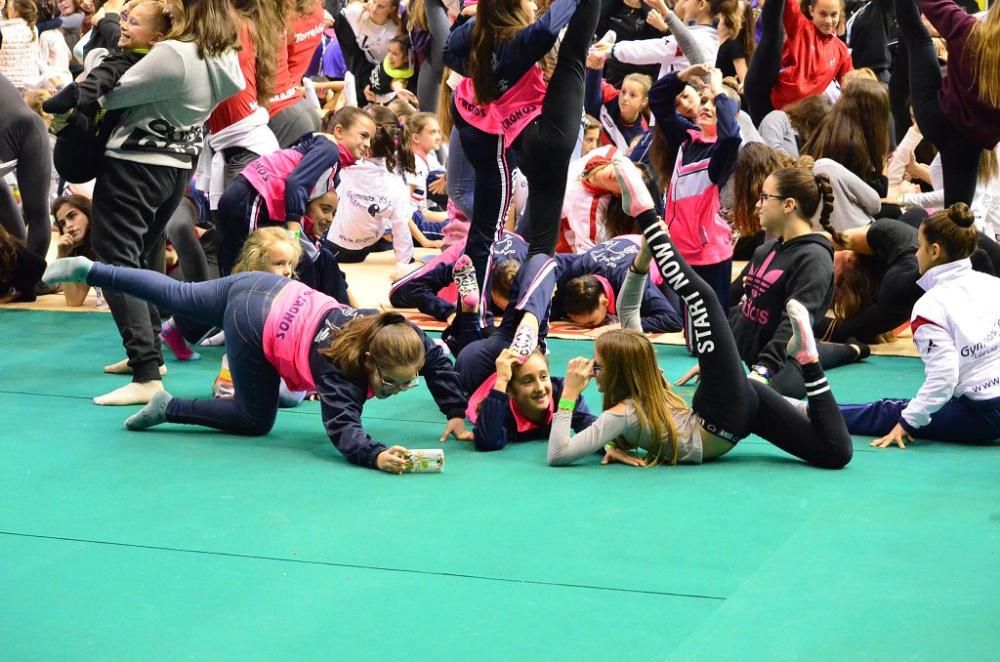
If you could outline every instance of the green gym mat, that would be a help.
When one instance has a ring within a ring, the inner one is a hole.
[[[126,382],[100,371],[123,354],[109,316],[0,310],[0,420],[0,660],[511,660],[993,660],[1000,641],[993,619],[1000,589],[1000,487],[1000,449],[924,442],[905,450],[876,451],[858,437],[853,462],[843,471],[816,470],[752,437],[720,461],[699,467],[601,467],[596,456],[569,468],[547,468],[544,441],[513,445],[501,452],[482,455],[463,442],[447,441],[444,474],[393,476],[347,464],[325,437],[316,402],[280,412],[272,434],[252,440],[174,424],[138,434],[124,430],[121,422],[137,407],[96,407],[88,399]],[[424,387],[366,406],[365,426],[378,440],[434,449],[445,421]],[[878,357],[828,373],[835,392],[843,403],[912,395],[923,381],[919,359]],[[223,350],[209,347],[195,363],[168,362],[167,388],[176,395],[207,398]],[[551,341],[553,373],[562,374],[567,359],[593,351],[590,341]],[[676,379],[694,363],[680,347],[656,346],[666,376]],[[591,387],[587,401],[599,409],[599,394]]]

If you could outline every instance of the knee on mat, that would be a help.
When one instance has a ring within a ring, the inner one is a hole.
[[[838,449],[825,458],[820,462],[813,463],[820,468],[835,470],[843,469],[851,460],[853,456],[853,448],[849,442],[846,447]]]
[[[267,435],[273,428],[276,419],[276,415],[272,415],[268,417],[249,415],[245,415],[239,427],[238,433],[247,436],[251,436],[258,437]]]

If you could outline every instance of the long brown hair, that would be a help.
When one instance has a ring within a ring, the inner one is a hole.
[[[400,143],[401,128],[397,116],[390,110],[384,106],[372,105],[366,108],[366,112],[370,115],[375,123],[375,130],[372,135],[369,158],[381,158],[385,160],[386,168],[391,172],[396,172],[401,156],[399,147]],[[414,167],[412,163],[402,165],[405,170],[412,171]],[[409,156],[412,160],[412,151]]]
[[[531,24],[530,17],[524,12],[520,0],[497,0],[483,3],[478,7],[471,37],[471,49],[469,61],[469,73],[478,103],[483,104],[493,102],[499,97],[493,67],[493,56],[495,47],[510,40],[520,31]]]
[[[873,256],[865,255],[855,252],[855,263],[848,268],[843,269],[836,275],[832,310],[836,318],[840,320],[851,318],[863,310],[873,305],[877,300],[880,284],[877,275],[877,263]]]
[[[883,85],[877,81],[856,79],[844,87],[842,94],[829,113],[803,148],[803,152],[817,159],[828,158],[833,159],[866,181],[870,181],[882,173],[889,150],[888,122],[890,117],[888,93]]]
[[[741,237],[750,237],[761,230],[760,221],[756,207],[762,191],[764,182],[769,175],[785,165],[785,161],[776,150],[763,143],[749,143],[740,150],[733,173],[734,193],[733,216],[733,227]]]
[[[19,245],[23,247],[24,242],[15,237],[0,224],[0,280],[6,281],[9,280],[17,265],[16,247]]]
[[[950,262],[969,257],[976,250],[978,243],[978,234],[974,224],[975,218],[969,207],[964,203],[956,203],[945,209],[940,210],[924,220],[920,228],[926,242],[939,244]]]
[[[258,105],[267,108],[270,104],[270,99],[275,95],[275,80],[279,50],[285,47],[285,25],[287,18],[287,3],[270,0],[232,0],[233,8],[242,19],[241,23],[249,31],[255,51],[255,74]]]
[[[735,38],[742,43],[743,49],[746,55],[746,59],[748,64],[756,47],[756,17],[751,2],[743,2],[744,9],[741,29]]]
[[[1000,108],[1000,9],[997,9],[998,4],[995,0],[984,20],[975,22],[967,38],[963,58],[967,58],[975,73],[979,96],[984,103],[995,108]]]
[[[34,0],[8,0],[11,9],[15,10],[20,18],[25,21],[29,28],[35,28],[38,15],[38,10]],[[37,30],[32,29],[32,41],[36,40],[38,36]],[[9,11],[5,9],[5,18]]]
[[[318,351],[342,372],[352,378],[357,378],[365,374],[365,353],[378,357],[380,369],[392,367],[417,365],[422,367],[426,358],[423,341],[417,329],[399,313],[382,313],[358,318],[346,324],[328,348]]]
[[[171,15],[173,26],[166,38],[181,41],[191,41],[196,44],[198,56],[202,59],[219,56],[231,50],[239,50],[240,42],[236,23],[228,0],[173,0]]]
[[[687,409],[687,405],[670,387],[660,370],[652,344],[642,333],[634,330],[616,329],[599,336],[595,344],[595,352],[599,353],[604,363],[603,368],[605,376],[603,408],[607,410],[626,400],[630,400],[635,409],[643,432],[651,441],[653,445],[647,456],[647,466],[652,466],[668,460],[670,464],[676,464],[679,450],[676,440],[676,428],[670,411]]]
[[[724,25],[732,36],[736,37],[743,27],[744,15],[740,0],[709,0],[709,6],[712,16],[716,18],[718,22]]]
[[[451,108],[453,96],[453,92],[448,83],[449,78],[452,70],[444,66],[442,73],[438,97],[437,112],[443,140],[447,142],[450,138],[451,131],[454,125]]]
[[[819,95],[806,97],[783,108],[791,124],[798,134],[801,144],[807,143],[821,123],[831,110],[831,104],[825,96]]]

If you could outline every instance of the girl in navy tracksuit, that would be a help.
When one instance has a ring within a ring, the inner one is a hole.
[[[341,158],[339,146],[324,134],[307,134],[291,147],[253,160],[236,178],[220,199],[216,225],[219,232],[219,261],[220,273],[225,275],[230,273],[247,235],[259,228],[288,221],[300,223],[309,200],[333,188],[335,175],[339,169]]]
[[[640,235],[624,235],[604,242],[580,255],[560,254],[555,255],[557,267],[553,275],[555,282],[555,294],[552,304],[552,319],[567,319],[582,326],[597,327],[606,323],[608,314],[617,314],[616,298],[641,243]],[[640,310],[642,331],[652,333],[678,332],[682,327],[681,303],[670,288],[658,289],[655,276],[646,286]]]
[[[652,82],[650,78],[643,74],[632,73],[626,76],[619,91],[602,79],[602,68],[588,68],[586,76],[585,109],[587,113],[599,119],[602,125],[601,145],[614,144],[618,149],[628,153],[634,141],[650,129],[647,118],[649,92]]]
[[[284,379],[290,390],[314,390],[319,394],[323,424],[331,441],[350,463],[396,473],[403,471],[405,448],[377,443],[362,427],[363,406],[371,397],[386,398],[417,386],[421,375],[448,422],[440,441],[451,435],[470,441],[473,435],[463,427],[467,398],[454,367],[438,345],[401,315],[389,313],[367,316],[297,282],[269,273],[247,272],[201,283],[182,283],[152,271],[110,266],[81,257],[56,260],[43,276],[47,283],[74,282],[112,289],[225,330],[235,393],[234,399],[186,400],[159,390],[149,404],[125,422],[128,429],[143,430],[165,422],[207,426],[233,434],[259,436],[269,433],[275,422],[280,380]]]
[[[370,116],[355,108],[345,108],[334,115],[332,134],[320,133],[306,134],[290,148],[271,153],[251,161],[226,190],[219,202],[217,225],[219,233],[219,268],[223,276],[230,272],[247,235],[259,227],[284,223],[293,231],[301,231],[302,218],[309,201],[334,188],[339,170],[352,164],[367,151],[376,126]]]
[[[456,262],[465,251],[466,241],[461,241],[453,245],[419,269],[396,281],[392,284],[389,295],[391,305],[398,308],[416,308],[421,312],[443,322],[451,322],[456,313],[456,305],[443,298],[440,293],[453,287],[453,268]],[[527,243],[517,234],[505,231],[501,240],[494,243],[491,249],[491,261],[496,265],[508,260],[525,261],[528,248]],[[491,293],[487,291],[482,299],[487,302],[492,301]]]
[[[505,349],[496,359],[496,374],[486,380],[470,397],[467,416],[474,424],[474,443],[478,451],[500,451],[507,443],[548,439],[555,406],[562,396],[564,379],[550,375],[548,360],[542,351],[537,351],[522,363],[514,352]],[[578,432],[590,426],[595,420],[581,395],[576,398],[571,424],[572,429]]]
[[[583,109],[585,58],[598,21],[601,0],[556,0],[544,15],[533,21],[520,0],[500,0],[479,5],[477,16],[452,31],[443,56],[448,67],[468,77],[455,89],[453,117],[465,153],[476,172],[476,193],[467,250],[474,266],[477,281],[482,287],[490,275],[489,246],[501,234],[510,200],[511,180],[507,151],[512,149],[529,184],[528,223],[522,234],[529,244],[529,255],[551,254],[555,246],[570,157],[576,146]],[[563,26],[568,27],[560,45],[558,62],[547,85],[537,63],[553,46]],[[494,30],[505,30],[513,36],[503,42]]]

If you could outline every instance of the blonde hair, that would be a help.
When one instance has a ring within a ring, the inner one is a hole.
[[[42,108],[43,103],[52,97],[52,93],[48,89],[41,88],[39,89],[33,89],[25,90],[23,94],[23,99],[25,103],[29,108],[43,119],[47,126],[51,124],[52,119],[52,115],[45,112]]]
[[[868,80],[877,81],[878,79],[876,75],[872,69],[868,67],[863,67],[858,69],[854,69],[846,73],[843,78],[842,85],[845,87],[855,80]]]
[[[425,359],[424,341],[418,330],[399,313],[382,313],[377,315],[356,318],[344,326],[328,348],[319,351],[326,358],[348,377],[357,378],[364,374],[365,353],[369,353],[379,359],[378,365],[382,371],[390,367],[418,365],[422,369]]]
[[[597,339],[595,348],[604,362],[603,370],[605,375],[603,408],[607,410],[626,400],[630,400],[635,409],[643,433],[649,437],[653,445],[647,452],[647,466],[654,466],[666,460],[671,464],[677,464],[679,449],[676,441],[677,431],[671,414],[673,410],[684,410],[689,409],[683,399],[671,390],[660,370],[652,344],[640,331],[619,329],[607,332]]]
[[[231,273],[236,273],[254,271],[267,271],[270,249],[279,242],[284,242],[291,246],[293,254],[293,262],[297,265],[302,253],[301,245],[288,231],[281,227],[275,226],[257,229],[247,237]]]
[[[1000,108],[1000,10],[995,0],[985,19],[974,24],[965,44],[965,55],[969,60],[975,73],[980,98],[986,104],[994,108]]]

